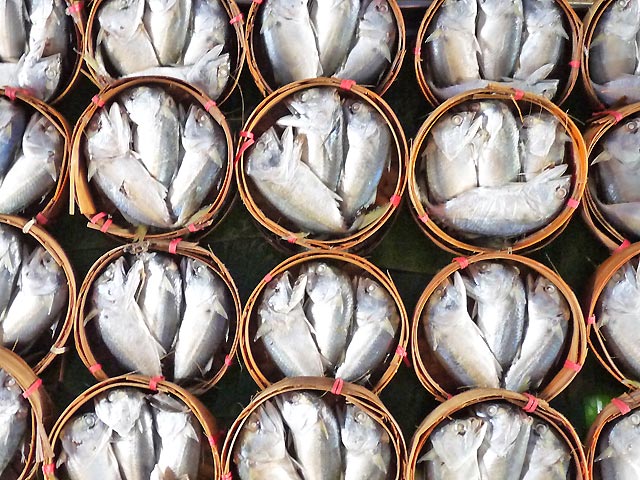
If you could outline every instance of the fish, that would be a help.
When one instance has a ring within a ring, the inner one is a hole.
[[[148,480],[155,465],[156,450],[154,444],[154,431],[153,418],[150,407],[146,402],[146,395],[139,390],[131,388],[120,388],[108,390],[94,398],[95,412],[98,418],[113,430],[111,444],[124,478],[128,480]]]
[[[365,9],[364,14],[358,23],[355,42],[344,62],[332,76],[337,78],[350,79],[359,84],[372,86],[378,83],[387,68],[392,62],[393,48],[397,35],[397,25],[391,8],[387,0],[372,0]]]
[[[31,27],[29,31],[29,49],[35,48],[39,42],[44,42],[45,46],[43,52],[43,56],[49,56],[57,54],[66,55],[69,43],[67,21],[65,10],[65,6],[61,0],[36,0],[31,3],[31,12],[29,18],[31,23]]]
[[[357,0],[310,0],[310,16],[317,39],[318,53],[321,66],[326,77],[337,71],[349,53],[358,23],[361,2]]]
[[[7,225],[0,225],[0,314],[1,316],[9,305],[17,283],[22,265],[24,260],[29,257],[29,249],[22,241],[19,231]]]
[[[88,168],[91,169],[92,162],[99,162],[100,160],[117,158],[126,155],[130,150],[132,138],[132,133],[128,114],[117,102],[113,102],[110,106],[100,110],[90,121],[85,132],[87,138],[83,148],[88,159]]]
[[[24,133],[22,144],[22,151],[4,177],[0,185],[0,212],[7,214],[13,214],[22,211],[47,195],[55,186],[61,170],[64,151],[64,138],[50,120],[40,114],[34,114],[31,118]]]
[[[460,386],[472,387],[499,388],[502,368],[485,341],[481,331],[468,314],[466,289],[460,273],[456,271],[452,278],[447,277],[429,298],[422,316],[422,322],[428,345],[441,365]]]
[[[133,269],[141,268],[143,280],[138,292],[137,301],[149,331],[165,351],[169,351],[173,345],[181,319],[183,307],[183,283],[179,268],[172,258],[157,252],[147,252],[137,256],[136,262],[141,262],[142,266]]]
[[[22,267],[17,282],[17,290],[0,321],[0,330],[3,345],[8,348],[17,347],[19,351],[38,339],[54,322],[59,314],[68,303],[68,288],[66,276],[62,268],[45,248],[38,246],[31,253]]]
[[[640,202],[628,202],[607,204],[601,201],[593,181],[588,181],[587,187],[596,206],[597,211],[600,212],[604,219],[614,228],[633,236],[640,236]]]
[[[640,472],[640,468],[637,464],[637,453],[640,448],[638,432],[638,425],[640,425],[640,417],[635,411],[630,414],[622,417],[614,421],[610,427],[604,430],[598,441],[598,455],[595,459],[595,462],[599,462],[601,473],[603,479],[614,479],[629,480],[637,477]]]
[[[28,90],[32,96],[44,101],[50,100],[54,95],[58,91],[62,75],[62,55],[58,53],[50,56],[43,56],[44,48],[46,44],[41,42],[22,56],[18,63],[17,80],[18,87]]]
[[[475,409],[475,414],[487,423],[487,430],[483,442],[478,451],[479,465],[482,480],[509,480],[519,478],[524,464],[533,418],[522,411],[508,404],[494,403],[483,403]]]
[[[217,45],[224,45],[229,33],[229,24],[226,20],[228,16],[219,0],[194,0],[192,8],[192,29],[183,55],[182,62],[183,65],[193,65],[204,55]]]
[[[234,314],[227,286],[214,270],[201,261],[193,258],[185,257],[181,262],[181,269],[184,287],[184,311],[175,344],[174,371],[174,381],[182,381],[204,375],[212,369],[213,359],[229,333],[230,316]]]
[[[429,438],[432,448],[424,455],[418,459],[419,462],[428,461],[434,464],[439,473],[438,479],[457,480],[481,480],[480,468],[477,455],[485,437],[488,425],[484,420],[474,417],[461,419],[455,419],[438,426],[432,433]]]
[[[476,300],[477,316],[476,323],[480,329],[487,344],[504,372],[510,367],[519,349],[525,327],[525,320],[527,301],[524,284],[520,276],[520,271],[516,266],[504,263],[489,261],[482,261],[469,265],[467,270],[470,275],[463,277],[467,295]]]
[[[261,26],[260,31],[260,39],[262,43],[272,70],[276,86],[281,86],[295,81],[322,76],[323,72],[308,7],[309,0],[274,0],[267,3],[260,11],[259,17]]]
[[[313,328],[312,333],[321,355],[329,362],[332,367],[337,365],[344,355],[355,304],[355,295],[349,276],[338,268],[323,262],[313,262],[305,266],[304,271],[307,277],[306,292],[308,296],[305,307],[305,313]]]
[[[510,77],[517,62],[523,33],[524,17],[522,0],[480,0],[477,18],[476,35],[480,50],[479,64],[482,78],[489,80],[499,81],[506,77]]]
[[[369,480],[382,480],[386,479],[391,466],[391,440],[386,430],[373,418],[357,405],[347,403],[344,409],[342,420],[340,424],[341,438],[344,449],[344,480],[356,480],[365,478]]]
[[[160,440],[157,450],[159,450],[155,467],[151,473],[150,480],[181,479],[197,479],[200,463],[200,452],[201,446],[199,433],[201,429],[196,419],[187,406],[173,397],[163,393],[158,393],[149,398],[155,429]]]
[[[233,460],[237,467],[239,476],[243,480],[251,480],[259,478],[276,478],[280,480],[302,480],[287,450],[285,440],[285,430],[282,418],[276,406],[269,401],[265,401],[250,414],[244,422],[236,440],[233,455]]]
[[[100,478],[106,480],[125,480],[121,475],[111,443],[111,429],[99,419],[95,413],[91,412],[72,418],[63,428],[60,434],[63,453],[62,459],[65,469],[71,480],[84,480],[88,478]]]
[[[602,102],[607,106],[620,103],[630,104],[640,101],[640,75],[624,74],[613,80],[601,84],[595,83],[592,79],[591,83],[598,98]]]
[[[380,114],[372,107],[360,101],[355,101],[347,104],[345,113],[348,148],[344,164],[344,169],[339,182],[337,192],[342,201],[340,207],[345,219],[350,222],[354,221],[357,214],[374,203],[379,185],[384,169],[389,165],[391,152],[391,131]]]
[[[568,475],[571,458],[571,454],[566,444],[550,425],[543,421],[537,420],[533,424],[523,470],[521,480],[565,480]]]
[[[562,11],[555,0],[523,0],[524,27],[523,40],[513,76],[514,79],[526,80],[532,77],[541,80],[547,77],[559,62],[563,51],[569,41],[569,37],[564,28]],[[542,68],[548,73],[541,79],[539,73]]]
[[[294,285],[291,285],[291,274],[287,271],[272,279],[265,289],[258,312],[259,323],[254,341],[261,339],[267,351],[282,373],[286,376],[322,376],[324,372],[324,366],[322,357],[315,344],[309,328],[309,322],[305,315],[302,304],[306,286],[307,278],[304,274],[298,277]]]
[[[140,155],[140,160],[149,173],[166,188],[168,188],[177,170],[180,153],[180,123],[178,117],[178,109],[175,99],[162,88],[156,87],[141,86],[128,89],[121,97],[130,119],[133,123],[133,150]]]
[[[435,28],[430,32],[425,41],[427,45],[429,56],[425,55],[425,60],[430,67],[427,71],[433,72],[433,82],[438,87],[457,85],[480,80],[480,68],[478,60],[480,49],[475,32],[478,9],[476,0],[445,0],[437,11],[434,21]],[[444,93],[437,96],[442,99],[453,95]]]
[[[0,17],[2,20],[2,24],[0,39],[0,59],[4,62],[17,62],[25,52],[28,40],[28,20],[27,3],[20,0],[3,0],[0,4]]]
[[[0,178],[3,178],[13,162],[20,145],[27,123],[27,114],[25,110],[22,106],[3,98],[0,98]]]
[[[296,458],[300,466],[301,472],[305,480],[325,480],[341,478],[342,470],[340,426],[331,409],[319,396],[303,391],[293,391],[275,396],[275,402],[289,431],[295,451]]]
[[[335,373],[336,377],[348,381],[366,381],[370,375],[380,366],[391,351],[400,323],[400,317],[395,303],[389,294],[380,283],[368,277],[359,276],[354,279],[356,298],[353,331],[350,336],[344,358]]]
[[[346,232],[345,222],[338,206],[338,196],[324,185],[301,159],[302,151],[302,144],[294,138],[292,127],[286,127],[281,142],[273,128],[263,133],[249,152],[245,168],[246,173],[251,177],[255,186],[268,202],[297,227],[314,234],[337,234]]]
[[[26,434],[28,424],[30,423],[30,410],[29,403],[23,398],[23,390],[17,383],[15,379],[4,370],[0,369],[0,419],[2,420],[0,426],[0,449],[0,475],[4,474],[11,461],[17,454]]]
[[[568,198],[571,185],[571,176],[561,176],[567,169],[567,165],[563,164],[543,172],[528,182],[514,182],[498,187],[480,187],[464,192],[443,204],[428,206],[430,213],[444,224],[466,235],[513,237],[529,233],[547,225],[560,211]]]
[[[547,168],[564,163],[566,144],[571,141],[564,127],[553,114],[545,112],[524,116],[520,128],[519,150],[523,176],[526,181],[532,180],[537,175]]]
[[[147,7],[143,15],[143,24],[150,38],[160,65],[170,65],[178,63],[184,50],[190,23],[193,0],[145,0]]]
[[[200,208],[210,192],[216,185],[223,167],[226,163],[227,151],[226,138],[222,129],[207,112],[200,108],[192,105],[189,109],[186,121],[181,134],[181,143],[184,153],[174,178],[169,187],[168,196],[168,201],[177,225],[185,225]]]
[[[475,112],[446,112],[434,125],[429,134],[423,157],[426,166],[428,195],[433,202],[440,203],[445,202],[463,192],[478,186],[476,167],[478,153],[474,140],[481,126],[482,118],[476,117]]]

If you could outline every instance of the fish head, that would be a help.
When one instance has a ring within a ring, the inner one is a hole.
[[[455,20],[456,23],[461,22],[466,24],[465,20],[473,19],[474,23],[477,13],[477,4],[476,0],[445,0],[442,5],[440,15],[444,16],[448,19]],[[445,20],[443,23],[448,24],[449,22]]]
[[[194,429],[195,421],[188,407],[184,403],[169,395],[162,393],[158,393],[149,397],[149,403],[153,410],[153,417],[155,422],[156,430],[159,436],[164,439],[171,439],[185,434],[194,440],[198,440],[198,435]]]
[[[29,289],[41,295],[45,295],[55,292],[60,286],[60,282],[63,275],[62,269],[59,265],[47,250],[40,246],[34,249],[21,271],[19,281],[21,288]]]
[[[357,277],[356,284],[357,308],[359,312],[366,311],[376,311],[391,303],[389,296],[384,287],[376,281],[371,278],[364,276]]]
[[[121,436],[127,436],[133,429],[141,415],[142,409],[146,406],[145,401],[145,395],[140,391],[128,388],[122,388],[118,389],[113,389],[96,396],[94,400],[96,414],[100,420]]]
[[[280,0],[276,2],[268,2],[267,5],[269,7],[268,11],[265,7],[265,14],[269,11],[275,16],[280,16],[288,20],[305,19],[305,15],[308,22],[308,6],[309,0]]]
[[[507,404],[495,403],[483,403],[475,409],[476,415],[482,419],[490,425],[488,435],[490,435],[492,448],[497,451],[508,451],[518,438],[522,429],[530,427],[528,420],[528,415],[520,410]]]
[[[516,281],[520,273],[517,267],[498,262],[488,261],[481,261],[469,265],[468,271],[472,281],[465,283],[467,290],[473,290],[479,296],[486,298],[494,298],[503,296],[509,294],[515,281]]]
[[[230,77],[231,73],[230,57],[228,53],[222,53],[223,45],[215,45],[204,55],[191,66],[187,72],[186,80],[191,83],[205,90],[211,98],[217,98],[223,91]]]
[[[333,88],[320,88],[308,88],[293,94],[287,101],[287,105],[291,111],[308,121],[313,121],[313,123],[323,123],[322,128],[327,128],[336,122],[338,114],[341,109],[341,98],[337,89]]]
[[[547,315],[558,318],[560,320],[568,320],[570,316],[570,309],[566,299],[563,294],[555,284],[549,279],[541,275],[534,279],[533,275],[529,274],[527,278],[527,300],[530,305],[529,309],[534,308],[539,312],[543,312]]]
[[[28,414],[28,406],[22,395],[23,391],[13,376],[9,375],[5,370],[0,369],[0,410],[3,415],[14,415],[23,418]]]
[[[625,164],[631,165],[640,163],[640,118],[632,118],[625,121],[625,123],[617,126],[609,132],[603,142],[604,149],[615,159]]]
[[[160,87],[138,86],[126,90],[120,97],[131,120],[138,125],[144,124],[146,119],[155,119],[163,106],[163,103],[168,96]]]
[[[535,464],[539,466],[553,466],[567,460],[570,454],[564,442],[552,426],[546,422],[541,420],[534,420],[531,430],[531,437],[535,445],[534,450],[531,455],[531,464]]]
[[[340,284],[336,273],[331,266],[324,262],[314,262],[306,265],[305,271],[307,279],[306,286],[306,291],[310,298],[315,302],[319,302],[328,300],[340,293]]]
[[[211,291],[218,293],[217,306],[214,301],[214,307],[223,309],[219,303],[222,296],[223,287],[221,281],[210,267],[202,261],[196,259],[185,257],[181,263],[181,268],[184,285],[184,302],[197,305],[206,302],[212,302],[214,294]],[[217,312],[222,314],[222,311]]]
[[[427,310],[431,319],[440,318],[448,312],[456,312],[463,308],[466,309],[467,300],[466,289],[464,282],[459,272],[457,270],[453,275],[453,279],[450,277],[445,278],[441,283],[434,291],[429,298],[427,302]]]
[[[385,31],[389,30],[389,26],[394,23],[394,17],[393,12],[387,0],[372,0],[365,10],[360,28],[360,30],[369,28],[373,30],[381,31]]]
[[[274,128],[270,128],[261,135],[250,151],[246,167],[246,173],[256,179],[276,182],[286,177],[286,165],[283,158],[280,141],[276,133]]]
[[[126,262],[125,257],[121,257],[111,262],[96,280],[93,285],[93,292],[92,296],[94,304],[99,307],[106,304],[114,304],[123,298],[126,279]]]
[[[631,413],[624,416],[618,420],[613,426],[609,434],[609,445],[612,451],[612,456],[616,456],[634,455],[634,453],[640,445],[640,413],[636,411],[632,411]]]
[[[102,449],[108,444],[111,438],[111,429],[99,419],[95,413],[91,412],[75,417],[69,421],[62,430],[60,436],[63,449],[69,456],[76,456],[80,458],[87,459],[93,458],[94,454],[100,454]]]
[[[145,0],[113,0],[102,4],[97,16],[101,27],[109,33],[123,39],[127,39],[132,37],[142,23],[142,17],[144,10]]]
[[[48,157],[54,156],[61,150],[63,139],[56,127],[48,118],[40,114],[34,114],[27,125],[23,138],[23,149],[25,153],[33,156],[44,155]]]
[[[6,270],[13,274],[19,269],[23,260],[23,246],[20,238],[12,228],[3,225],[0,229],[0,270]]]
[[[320,420],[319,399],[310,393],[302,391],[294,391],[292,392],[284,393],[277,396],[275,400],[277,406],[284,420],[291,430],[298,432],[313,428]]]
[[[472,111],[463,111],[461,112],[453,112],[443,115],[432,128],[431,134],[436,144],[441,151],[451,158],[457,157],[467,146],[471,145],[482,125],[482,116],[478,115]]]
[[[552,146],[555,141],[557,133],[558,120],[554,116],[544,113],[526,115],[523,119],[521,127],[522,132],[521,136],[526,138],[526,146],[528,151],[533,155],[542,157],[547,155]]]
[[[130,150],[132,135],[131,128],[128,115],[125,110],[121,108],[118,102],[113,102],[109,108],[101,109],[98,114],[93,116],[88,125],[86,131],[87,138],[86,149],[91,161],[98,161],[105,159],[122,156]]]
[[[62,70],[62,54],[56,54],[45,57],[37,54],[37,50],[33,50],[20,60],[21,67],[18,72],[18,81],[21,87],[26,88],[32,92],[32,95],[44,100],[48,100],[54,93],[57,89],[60,81]]]
[[[269,400],[261,405],[247,417],[239,434],[239,440],[236,445],[234,456],[237,462],[242,459],[257,463],[268,462],[281,460],[288,455],[285,442],[285,432],[282,418],[276,407]]]
[[[375,124],[374,115],[374,109],[363,102],[358,100],[346,102],[346,115],[349,128],[356,128],[362,132],[366,132],[368,126]]]
[[[285,271],[270,281],[265,288],[263,296],[263,305],[267,305],[268,309],[280,313],[286,313],[290,311],[290,302],[293,291],[293,288],[291,282],[291,275],[289,271]]]
[[[185,150],[195,149],[199,147],[205,147],[211,145],[211,141],[215,128],[213,118],[203,109],[195,105],[190,105],[182,134],[182,140]]]
[[[478,4],[480,9],[485,12],[486,15],[490,17],[506,16],[508,17],[514,15],[523,18],[523,9],[521,0],[478,0]]]
[[[352,452],[358,452],[365,453],[376,449],[381,442],[388,443],[389,439],[388,434],[375,419],[359,407],[353,404],[347,404],[343,416],[341,428],[341,436],[342,442],[346,449]]]
[[[619,268],[610,278],[600,296],[601,302],[606,305],[605,309],[620,312],[628,312],[637,310],[640,304],[640,271],[634,266],[632,261],[628,261]]]
[[[610,18],[608,22],[604,22],[603,30],[609,34],[614,34],[625,40],[632,40],[636,35],[638,31],[640,20],[640,6],[638,0],[614,0],[607,9]]]
[[[451,470],[455,470],[465,463],[470,456],[476,457],[478,449],[483,442],[487,428],[487,424],[483,419],[475,417],[456,419],[452,420],[447,423],[436,428],[431,435],[430,438],[434,450],[437,455]]]

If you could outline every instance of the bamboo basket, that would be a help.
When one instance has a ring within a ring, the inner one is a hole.
[[[550,401],[563,391],[575,377],[585,362],[587,351],[586,330],[579,302],[570,288],[557,273],[540,263],[527,257],[499,252],[481,254],[468,258],[459,258],[438,272],[427,286],[419,299],[412,319],[411,346],[416,373],[423,386],[441,402],[457,393],[456,389],[460,387],[447,373],[430,350],[424,333],[422,316],[429,298],[445,279],[469,265],[480,261],[493,260],[507,261],[514,264],[519,268],[524,267],[548,279],[557,287],[569,304],[571,314],[566,343],[560,365],[556,365],[546,376],[539,392],[534,392],[538,397],[546,401]]]
[[[630,243],[626,237],[631,235],[621,231],[609,222],[600,211],[589,189],[586,188],[584,194],[584,203],[581,210],[582,216],[586,224],[599,241],[605,245],[612,252],[621,245]],[[640,102],[630,105],[621,107],[609,113],[605,112],[591,121],[584,135],[589,163],[598,152],[598,143],[616,124],[622,124],[630,117],[640,113]],[[588,182],[593,182],[593,176],[589,176]],[[638,240],[630,237],[631,241]]]
[[[320,78],[297,82],[284,87],[271,94],[258,105],[251,115],[240,133],[241,141],[236,156],[236,177],[240,197],[259,227],[277,247],[288,252],[295,252],[317,248],[332,249],[336,248],[361,253],[371,250],[380,241],[390,225],[392,218],[400,205],[406,182],[406,160],[408,156],[408,148],[402,128],[396,115],[381,97],[369,90],[338,79]],[[289,113],[283,101],[297,92],[313,87],[333,87],[338,89],[342,98],[358,99],[372,107],[387,121],[392,133],[391,161],[389,168],[384,170],[378,189],[374,206],[384,208],[383,212],[376,220],[355,232],[342,237],[321,238],[301,232],[293,223],[285,219],[278,221],[281,216],[263,197],[245,172],[249,149],[259,137],[281,117]]]
[[[49,456],[52,452],[47,433],[53,421],[53,405],[50,398],[42,386],[42,381],[20,357],[7,349],[0,347],[0,367],[12,377],[23,391],[23,396],[30,404],[30,427],[26,430],[29,436],[28,451],[24,459],[24,467],[17,480],[35,479],[39,467],[43,460],[42,455]]]
[[[259,41],[261,25],[261,21],[258,14],[263,2],[259,1],[252,1],[247,19],[245,44],[247,51],[247,64],[256,84],[262,95],[266,96],[283,87],[283,85],[277,85],[273,76],[272,69],[265,52]],[[390,66],[388,66],[379,82],[371,89],[380,95],[384,94],[391,85],[398,75],[405,55],[406,30],[402,13],[397,0],[387,0],[396,22],[397,28],[397,35],[396,46],[390,51],[393,57]]]
[[[568,420],[559,412],[549,406],[545,400],[509,391],[497,389],[478,389],[459,394],[434,409],[423,421],[418,427],[411,440],[405,478],[411,480],[415,478],[416,466],[429,437],[434,430],[442,421],[452,418],[465,409],[485,402],[502,401],[523,409],[528,414],[547,422],[566,443],[570,447],[572,456],[569,479],[574,480],[587,480],[591,478],[588,472],[584,451],[580,440],[575,430]]]
[[[144,242],[118,247],[106,253],[96,261],[89,271],[80,289],[74,323],[74,333],[76,348],[83,363],[99,382],[125,373],[101,340],[92,323],[86,321],[91,309],[89,298],[94,282],[112,262],[126,254],[134,254],[149,251],[162,252],[198,260],[207,265],[225,284],[232,300],[235,310],[229,317],[229,332],[227,340],[222,344],[215,356],[211,370],[203,381],[184,383],[181,387],[187,389],[192,395],[200,395],[214,386],[222,377],[231,365],[237,349],[239,325],[241,306],[238,291],[229,272],[222,262],[209,251],[191,243]]]
[[[244,424],[251,413],[268,400],[272,399],[280,394],[297,391],[311,391],[323,394],[323,399],[331,405],[347,403],[356,405],[367,413],[382,426],[391,439],[392,467],[385,478],[398,480],[402,479],[406,460],[406,447],[400,428],[390,413],[377,396],[364,388],[354,384],[346,383],[338,386],[332,379],[309,377],[293,377],[281,381],[272,385],[254,397],[250,404],[244,409],[228,430],[221,455],[222,463],[222,474],[220,478],[228,480],[239,477],[233,461],[233,453],[236,442]]]
[[[219,478],[220,470],[220,458],[218,448],[218,427],[215,419],[203,404],[189,392],[176,385],[159,378],[152,378],[136,375],[125,375],[104,381],[88,389],[78,396],[65,410],[58,419],[51,432],[50,436],[54,454],[46,456],[45,463],[45,480],[58,480],[55,471],[58,467],[56,461],[61,452],[60,434],[65,425],[76,415],[93,411],[93,399],[103,393],[116,388],[134,388],[150,394],[158,392],[168,394],[184,403],[189,408],[200,424],[201,457],[199,474],[196,480],[209,480]],[[64,474],[59,478],[67,478]]]
[[[67,351],[67,341],[73,327],[73,315],[76,303],[76,284],[75,275],[70,261],[60,245],[54,238],[41,227],[33,222],[16,216],[0,215],[0,224],[8,225],[22,231],[30,238],[30,243],[34,245],[41,245],[49,253],[64,272],[67,279],[68,293],[68,307],[65,315],[59,320],[53,341],[43,346],[39,340],[37,345],[47,349],[36,353],[38,355],[31,354],[27,357],[23,356],[36,375],[40,375],[57,357]]]
[[[504,249],[510,252],[531,252],[541,248],[548,244],[564,230],[582,198],[586,183],[587,171],[587,159],[586,148],[581,133],[573,121],[558,107],[542,97],[517,90],[498,88],[491,88],[484,90],[473,90],[451,98],[436,108],[422,125],[416,136],[412,146],[408,170],[408,191],[412,206],[411,213],[421,229],[430,240],[443,249],[459,255],[471,255],[475,253],[495,251],[495,249],[461,238],[457,238],[455,232],[450,233],[439,225],[430,217],[421,200],[421,194],[427,188],[422,179],[425,175],[422,158],[422,153],[426,145],[428,134],[439,119],[448,112],[466,103],[481,100],[501,100],[513,105],[517,114],[523,115],[535,111],[545,111],[553,115],[564,125],[571,140],[570,154],[565,157],[569,167],[565,175],[572,175],[571,187],[564,209],[546,226],[529,234],[520,237]]]
[[[567,0],[555,0],[563,15],[563,26],[570,38],[570,51],[565,51],[552,73],[555,77],[560,79],[559,87],[553,100],[559,106],[566,101],[574,87],[578,78],[582,55],[582,23]],[[447,0],[436,0],[431,3],[425,13],[418,31],[414,53],[414,65],[415,71],[421,91],[429,103],[435,107],[444,102],[436,97],[429,84],[432,80],[432,70],[426,61],[428,54],[423,54],[423,49],[426,49],[425,42],[431,31],[431,24],[436,20],[440,8]],[[490,82],[488,88],[506,88],[497,83]]]
[[[333,266],[337,266],[351,276],[364,273],[374,279],[384,287],[394,300],[400,317],[400,325],[396,335],[397,339],[383,365],[374,371],[372,377],[372,392],[378,394],[392,379],[406,355],[409,325],[406,311],[401,298],[391,278],[365,259],[345,252],[314,250],[296,255],[286,260],[276,267],[266,275],[254,290],[245,305],[241,320],[240,335],[240,348],[244,362],[250,374],[260,389],[264,389],[276,382],[282,380],[284,376],[269,356],[262,343],[253,343],[258,327],[258,313],[265,288],[273,278],[287,270],[297,274],[305,263],[320,261],[326,262]]]
[[[627,377],[622,366],[618,365],[614,355],[608,352],[606,339],[595,325],[597,320],[596,315],[596,309],[600,297],[608,282],[623,265],[640,253],[640,243],[634,243],[615,252],[598,267],[588,285],[584,311],[587,318],[587,333],[589,346],[605,369],[617,380],[628,388],[638,389],[640,380]]]
[[[170,240],[190,236],[197,231],[197,236],[202,236],[219,224],[231,208],[234,193],[232,189],[233,157],[233,141],[231,131],[225,118],[214,102],[187,84],[174,79],[159,77],[140,77],[119,81],[105,88],[92,99],[92,103],[87,107],[77,122],[73,134],[71,156],[71,191],[81,213],[87,217],[89,228],[96,229],[108,234],[123,242],[146,239],[151,240]],[[101,108],[108,108],[116,98],[127,89],[147,85],[163,88],[178,102],[187,102],[200,106],[207,111],[224,131],[227,144],[227,163],[219,180],[220,187],[211,193],[205,200],[205,204],[210,204],[209,208],[195,222],[177,229],[153,233],[139,232],[125,221],[119,212],[112,212],[113,207],[107,207],[107,203],[96,195],[96,190],[87,180],[87,166],[84,149],[86,128],[93,117]],[[72,203],[70,209],[73,215],[74,206]]]
[[[588,431],[585,446],[589,478],[595,480],[601,480],[602,478],[599,471],[596,467],[597,447],[602,431],[610,424],[616,421],[627,414],[635,414],[636,409],[640,406],[640,392],[634,390],[633,392],[625,393],[619,397],[615,398],[608,404],[603,409],[598,415]]]
[[[24,104],[32,114],[38,112],[50,121],[64,139],[63,154],[60,170],[55,188],[47,194],[44,201],[36,205],[27,206],[22,212],[22,216],[30,217],[38,224],[45,226],[55,219],[64,209],[67,200],[69,177],[69,156],[71,136],[71,130],[65,118],[56,110],[47,104],[18,90],[7,87],[0,89],[0,94],[19,104]]]
[[[243,16],[235,0],[220,0],[220,3],[226,12],[235,35],[235,43],[232,38],[229,45],[225,45],[229,52],[231,67],[229,80],[225,88],[217,99],[213,99],[219,104],[225,102],[236,88],[238,83],[245,59],[245,53]],[[118,77],[110,78],[105,78],[97,72],[94,66],[97,37],[100,28],[97,15],[102,4],[112,0],[92,0],[90,6],[90,10],[86,25],[83,44],[83,55],[90,60],[86,62],[88,71],[88,77],[98,88],[103,89],[112,84],[120,84]],[[207,97],[206,93],[191,84],[192,89],[197,90],[200,97]]]

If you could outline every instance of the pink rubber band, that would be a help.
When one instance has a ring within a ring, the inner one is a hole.
[[[458,263],[461,269],[464,269],[468,267],[469,263],[468,259],[465,257],[455,257],[452,261]]]
[[[424,215],[418,217],[418,218],[421,222],[426,224],[429,220],[428,214],[425,213]]]
[[[155,376],[150,378],[149,384],[149,388],[153,391],[157,391],[158,389],[157,387],[159,382],[164,381],[165,377],[163,376]]]
[[[92,374],[102,370],[102,365],[99,363],[97,363],[89,367],[89,370]]]
[[[331,389],[331,393],[335,394],[336,395],[340,395],[342,391],[344,384],[344,380],[340,378],[336,378]]]
[[[596,115],[609,115],[613,117],[615,121],[615,124],[619,123],[623,118],[623,114],[618,111],[614,110],[602,110],[593,114]]]
[[[208,112],[212,109],[211,108],[218,106],[217,105],[216,101],[210,100],[204,105],[204,109]]]
[[[625,415],[629,413],[631,409],[624,401],[619,398],[614,398],[611,400],[611,404],[612,404],[619,410],[621,414]]]
[[[592,315],[588,317],[587,322],[588,325],[592,325],[596,323],[596,319],[595,315]]]
[[[103,218],[107,216],[108,215],[104,212],[100,212],[92,217],[89,221],[93,224],[97,224],[98,221]]]
[[[274,277],[270,274],[266,274],[263,279],[264,283],[269,283],[273,278]]]
[[[567,359],[564,364],[564,368],[572,370],[576,372],[578,372],[582,369],[582,365],[579,364],[571,361]]]
[[[43,465],[42,470],[44,475],[53,475],[55,472],[55,463],[51,463]]]
[[[514,94],[513,96],[514,100],[518,101],[524,98],[525,92],[522,90],[516,89],[514,90]]]
[[[350,79],[342,79],[340,83],[340,87],[341,89],[349,91],[356,83],[354,80]]]
[[[228,367],[232,365],[233,359],[230,355],[226,355],[224,361],[224,365]]]
[[[247,131],[241,131],[239,134],[240,137],[246,139],[244,143],[240,147],[236,155],[235,159],[235,163],[237,163],[244,153],[249,147],[255,143],[254,136],[253,132]]]
[[[454,397],[452,396],[454,395],[452,395],[448,393],[445,394],[445,395],[447,399],[448,400]]]
[[[192,224],[190,224],[187,226],[187,230],[192,233],[202,230],[204,228],[200,225]]]
[[[539,399],[532,395],[527,393],[523,393],[528,399],[528,403],[522,408],[525,412],[529,413],[533,413],[536,410],[539,405]]]
[[[207,437],[207,440],[210,446],[218,448],[217,447],[217,442],[214,436],[212,435]]]
[[[16,97],[17,91],[17,89],[13,87],[9,86],[5,86],[4,90],[4,94],[12,101],[14,101]]]
[[[99,95],[94,95],[92,98],[92,102],[98,106],[99,108],[104,107],[105,103],[106,102],[102,99],[101,99]]]
[[[416,56],[420,56],[421,52],[421,48],[418,46],[417,45],[414,49],[414,55]]]
[[[38,224],[45,225],[48,223],[48,220],[46,216],[41,213],[38,213],[35,218]]]
[[[572,68],[579,68],[581,64],[580,60],[573,60],[568,63],[568,65]]]
[[[229,23],[232,25],[236,23],[241,22],[243,19],[243,14],[241,13],[231,19]]]
[[[253,3],[255,3],[259,5],[263,3],[263,0],[253,0]]]
[[[182,238],[177,238],[170,241],[168,248],[168,252],[172,254],[176,254],[178,245],[182,240]]]
[[[226,472],[228,473],[223,474],[221,478],[221,480],[233,480],[233,476],[231,472]],[[262,3],[255,0],[254,1],[254,2],[258,3]]]
[[[408,367],[411,367],[411,364],[408,358],[408,354],[406,349],[403,346],[399,345],[398,346],[395,353],[402,358],[403,363]]]
[[[393,194],[390,198],[390,204],[397,208],[399,205],[401,201],[401,196]]]
[[[84,2],[80,1],[72,4],[67,8],[67,13],[77,13],[81,12],[84,6]]]
[[[567,200],[567,205],[569,208],[576,209],[579,205],[579,201],[573,198],[569,198],[568,202]]]
[[[297,243],[298,239],[295,235],[291,235],[286,239],[288,243],[294,244]]]
[[[622,243],[614,250],[614,253],[616,253],[625,249],[631,245],[631,243],[629,240],[625,239],[624,239]]]
[[[22,393],[22,397],[26,399],[28,398],[38,390],[42,385],[42,379],[38,378],[37,380]]]

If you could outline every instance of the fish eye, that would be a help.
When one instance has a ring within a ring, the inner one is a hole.
[[[356,113],[361,109],[361,105],[359,103],[355,103],[351,105],[350,109],[352,113]]]
[[[301,102],[305,102],[308,101],[309,97],[309,96],[308,92],[304,91],[299,94],[299,99]]]
[[[635,121],[630,121],[626,123],[625,127],[628,131],[632,132],[636,130],[637,130],[637,125]]]
[[[480,271],[483,272],[487,272],[491,270],[490,264],[484,263],[480,265]]]
[[[376,285],[372,283],[371,282],[368,286],[367,284],[366,291],[369,293],[371,293],[375,291],[376,289]]]
[[[636,414],[633,414],[630,418],[631,423],[634,425],[640,425],[640,415]]]
[[[13,377],[9,376],[4,383],[6,387],[13,387],[15,384],[16,386],[16,381]]]
[[[624,8],[629,4],[629,0],[618,0],[616,3],[618,7],[623,8]]]
[[[554,293],[556,290],[555,286],[550,284],[549,284],[545,286],[544,289],[547,293]]]
[[[456,433],[460,435],[464,435],[466,432],[466,427],[463,423],[459,422],[457,422],[454,428]]]
[[[291,395],[291,399],[292,403],[299,403],[301,399],[301,395],[297,392],[295,392]]]
[[[555,192],[556,197],[560,199],[562,199],[566,197],[568,193],[567,189],[564,187],[558,187]]]
[[[438,298],[442,298],[444,295],[445,291],[443,287],[438,287],[434,292],[434,293]]]
[[[318,273],[322,273],[326,270],[326,266],[325,264],[321,264],[317,266],[316,270]]]
[[[495,416],[498,412],[498,407],[495,405],[490,405],[487,410],[487,412],[489,415],[490,416]]]
[[[452,117],[452,123],[456,126],[460,126],[463,122],[463,118],[461,115],[457,114]]]
[[[537,423],[534,427],[535,432],[540,436],[541,436],[547,433],[549,427],[546,424],[542,423]]]
[[[364,412],[360,411],[356,413],[354,417],[357,422],[360,423],[364,422],[365,421],[367,416]]]
[[[274,290],[275,293],[279,293],[280,291],[280,286],[278,285],[276,285],[273,290]]]
[[[388,7],[386,3],[382,3],[378,5],[375,6],[376,10],[382,13],[387,13],[388,11]]]
[[[85,424],[88,428],[92,428],[94,427],[96,423],[94,415],[88,414],[89,415],[85,415],[83,418]]]

